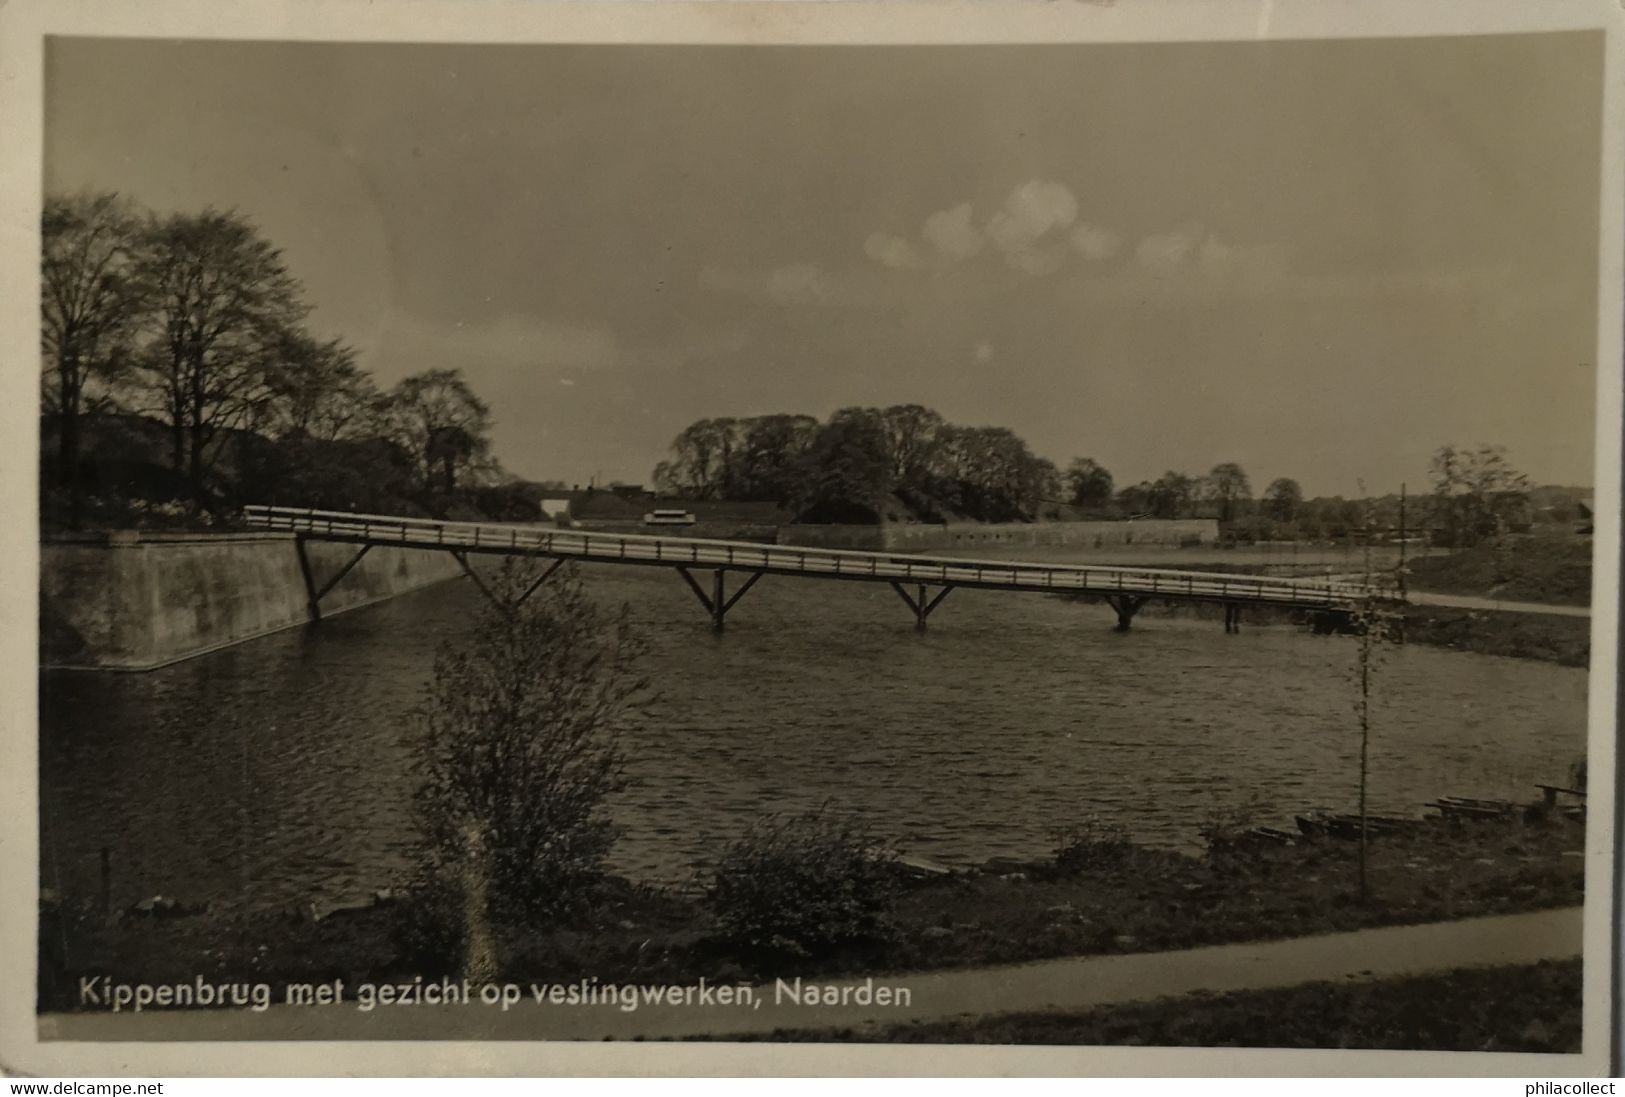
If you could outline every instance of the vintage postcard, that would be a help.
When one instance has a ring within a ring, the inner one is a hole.
[[[0,11],[10,164],[4,169],[9,527],[4,1069],[38,1074],[884,1072],[1604,1074],[1613,1054],[1620,395],[1620,11],[1612,4],[1370,6],[1259,4],[250,4],[23,4]]]

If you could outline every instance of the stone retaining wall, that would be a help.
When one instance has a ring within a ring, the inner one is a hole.
[[[307,591],[292,534],[171,534],[121,530],[104,534],[52,537],[41,544],[40,605],[41,664],[46,667],[146,670],[301,624],[310,620]],[[458,576],[462,569],[448,553],[376,546],[321,601],[325,617]],[[358,546],[310,541],[306,548],[317,585],[323,584],[353,558]]]

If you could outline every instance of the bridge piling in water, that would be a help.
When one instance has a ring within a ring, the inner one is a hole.
[[[954,588],[951,584],[945,586],[933,597],[928,598],[928,587],[922,583],[917,585],[917,593],[913,596],[898,581],[893,581],[889,584],[914,613],[916,622],[916,631],[925,632],[928,617]]]
[[[744,582],[730,597],[726,595],[725,579],[727,568],[717,568],[713,570],[712,592],[708,594],[686,567],[678,566],[674,568],[681,576],[711,617],[713,630],[719,633],[724,632],[726,614],[765,573],[760,571],[752,571]]]
[[[1107,598],[1108,602],[1116,612],[1118,622],[1114,631],[1125,632],[1129,631],[1133,617],[1148,599],[1147,597],[1137,597],[1129,595],[1114,595]]]

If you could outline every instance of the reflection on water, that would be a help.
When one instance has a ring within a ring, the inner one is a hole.
[[[907,850],[951,863],[1046,853],[1054,830],[1086,814],[1117,820],[1146,842],[1189,846],[1208,811],[1259,797],[1271,823],[1309,806],[1354,807],[1358,743],[1349,675],[1354,642],[1276,626],[1225,636],[1218,622],[1142,617],[1129,635],[1113,633],[1111,611],[1038,596],[956,590],[920,636],[906,609],[886,587],[768,577],[737,605],[721,638],[677,577],[663,570],[601,567],[584,572],[588,588],[607,603],[627,603],[653,645],[647,670],[661,694],[650,718],[623,733],[634,785],[613,804],[624,833],[615,867],[635,877],[679,882],[759,813],[831,805],[860,814]],[[421,697],[437,643],[464,630],[480,596],[457,581],[147,674],[53,673],[42,678],[42,883],[75,898],[96,894],[99,849],[110,847],[116,903],[155,894],[257,908],[350,901],[394,882],[408,844],[410,710]],[[1533,782],[1560,777],[1584,748],[1586,672],[1576,669],[1411,646],[1392,651],[1378,672],[1371,768],[1374,811],[1413,813],[1438,794],[1524,798]]]

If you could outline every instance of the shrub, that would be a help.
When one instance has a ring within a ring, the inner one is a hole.
[[[1094,816],[1088,816],[1055,832],[1054,868],[1064,875],[1119,865],[1125,860],[1133,848],[1126,830],[1120,825],[1104,821]]]
[[[390,937],[396,960],[405,970],[431,978],[456,975],[465,971],[469,940],[468,925],[463,913],[460,894],[445,882],[424,880],[391,904],[389,923]]]
[[[415,802],[420,835],[414,891],[430,909],[461,919],[476,944],[488,925],[532,924],[563,919],[582,910],[618,832],[603,812],[604,799],[624,786],[622,759],[613,735],[621,719],[640,705],[646,686],[632,666],[642,649],[624,617],[608,623],[584,593],[572,567],[562,570],[525,599],[537,573],[533,562],[508,559],[484,584],[492,595],[466,642],[444,644],[438,654],[429,699],[415,715],[423,733],[415,752],[421,779]]]
[[[1239,804],[1221,806],[1215,805],[1208,810],[1198,831],[1204,842],[1207,854],[1211,857],[1224,855],[1234,852],[1241,846],[1248,831],[1257,826],[1264,809],[1262,798],[1255,793]]]
[[[790,817],[772,816],[759,821],[723,852],[708,890],[708,900],[717,918],[721,939],[750,958],[815,958],[848,948],[873,946],[890,938],[899,867],[892,851],[852,819],[841,819],[822,810]]]

